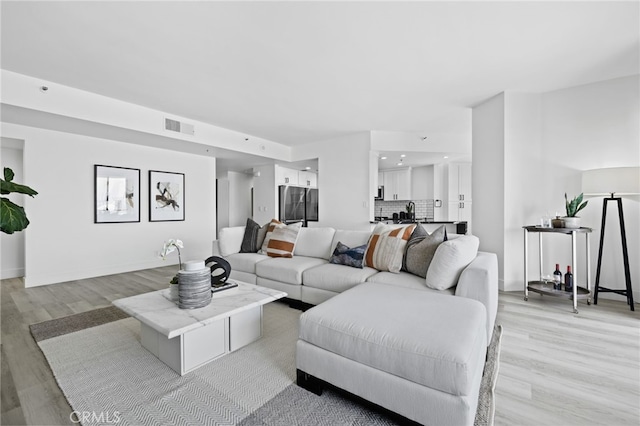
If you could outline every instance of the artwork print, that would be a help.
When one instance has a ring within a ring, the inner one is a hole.
[[[100,165],[94,165],[94,223],[109,223],[140,222],[140,170],[136,169],[121,167]]]
[[[185,219],[184,210],[184,195],[185,185],[184,174],[180,173],[156,171],[151,170],[149,174],[150,195],[149,206],[150,213],[149,220],[153,222],[156,221],[181,221]]]

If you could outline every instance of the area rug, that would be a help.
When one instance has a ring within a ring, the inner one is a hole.
[[[31,331],[48,362],[61,389],[74,411],[72,420],[87,425],[115,423],[119,425],[334,425],[399,425],[399,419],[335,391],[327,390],[320,397],[295,386],[295,350],[300,312],[276,301],[264,306],[263,338],[237,351],[220,358],[181,377],[141,346],[138,321],[111,307],[32,325]],[[498,371],[501,328],[496,327],[484,371],[475,425],[492,425],[494,412],[494,389]]]

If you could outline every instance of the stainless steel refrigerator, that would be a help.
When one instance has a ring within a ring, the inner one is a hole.
[[[283,185],[279,187],[279,221],[286,223],[303,222],[305,227],[308,221],[318,221],[318,190],[314,188],[310,188],[294,186],[287,186]]]

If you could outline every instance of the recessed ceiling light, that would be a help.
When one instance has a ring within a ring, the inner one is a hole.
[[[400,156],[401,158],[405,158],[407,156],[405,154],[401,154]]]
[[[397,164],[398,166],[402,166],[404,164],[402,162],[398,162]]]
[[[306,166],[305,168],[306,170],[310,170],[312,168],[310,166]]]
[[[447,156],[442,157],[445,159],[446,159],[450,158]]]
[[[385,160],[388,158],[386,156],[382,156],[381,159],[381,160]]]

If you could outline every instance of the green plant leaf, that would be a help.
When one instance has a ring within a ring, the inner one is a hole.
[[[12,181],[14,177],[14,173],[11,168],[5,167],[4,170],[4,179],[8,182]]]
[[[20,193],[28,195],[32,197],[38,194],[37,192],[28,186],[14,183],[3,180],[0,180],[0,193],[4,195],[12,193]]]
[[[588,202],[589,201],[584,201],[577,209],[575,213],[576,213],[576,214],[587,206]]]
[[[9,199],[2,197],[4,198],[0,198],[0,230],[8,235],[18,231],[21,231],[29,225],[29,221],[23,208],[10,201]]]
[[[582,193],[575,197],[569,202],[566,192],[565,194],[566,212],[567,217],[575,217],[578,212],[583,209],[587,205],[588,201],[582,202],[583,198],[583,193]]]

